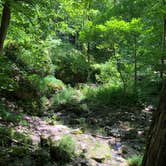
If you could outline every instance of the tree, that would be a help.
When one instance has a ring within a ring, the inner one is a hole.
[[[4,5],[2,13],[2,17],[0,31],[0,54],[2,53],[4,41],[6,37],[9,24],[10,20],[11,14],[10,4],[7,2],[5,2]]]
[[[164,65],[165,56],[166,50],[165,52],[166,44],[166,14],[164,11],[163,16],[163,30],[162,34],[163,32],[162,37],[162,50],[161,63],[161,67],[160,76],[163,80],[164,72],[164,67],[165,63]],[[163,6],[165,6],[166,4],[165,0],[162,1]]]
[[[47,24],[51,18],[52,20],[52,17],[54,10],[52,10],[52,6],[56,3],[51,0],[44,1],[32,0],[31,1],[27,0],[3,0],[1,3],[3,7],[2,11],[2,15],[0,31],[0,54],[2,54],[4,42],[5,41],[8,30],[9,24],[11,20],[11,14],[14,13],[16,18],[19,12],[20,13],[30,20],[27,20],[33,24],[31,21],[28,17],[34,17],[34,19],[33,21],[37,24],[41,24],[43,29],[46,29],[46,25],[44,28],[43,24],[44,20]],[[46,14],[46,10],[49,17],[48,21],[46,21]],[[21,19],[22,23],[23,21],[23,16]],[[45,7],[46,5],[47,7],[47,8]],[[35,29],[34,26],[33,29]],[[51,10],[50,8],[51,6]],[[39,9],[40,7],[40,11]],[[35,14],[35,18],[34,16]],[[43,17],[44,15],[45,17]],[[30,11],[32,12],[29,12]],[[20,16],[19,17],[20,19]]]
[[[153,120],[149,133],[148,137],[148,141],[147,145],[146,150],[143,161],[142,166],[165,166],[166,160],[166,82],[165,82],[161,93],[160,100],[158,108],[154,113],[153,116]],[[162,47],[161,64],[160,76],[163,80],[164,73],[164,69],[165,49],[165,43],[166,27],[165,8],[165,2],[164,0],[162,2],[163,4],[162,8],[158,9],[159,13],[162,14],[163,14],[163,23],[162,42]]]
[[[147,149],[144,157],[142,166],[165,166],[166,160],[166,100],[166,81],[163,88],[161,96],[158,109],[157,110],[153,115],[154,117],[150,132],[148,140]]]

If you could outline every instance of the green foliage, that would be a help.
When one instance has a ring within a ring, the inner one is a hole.
[[[133,156],[132,157],[127,160],[129,161],[127,161],[129,166],[141,166],[142,162],[142,156],[135,155]]]
[[[60,79],[66,83],[71,83],[85,82],[87,77],[88,72],[88,68],[89,66],[86,60],[86,57],[78,50],[74,48],[70,45],[68,44],[64,44],[55,49],[55,51],[53,55],[52,56],[52,60],[56,67],[55,73],[56,77]]]
[[[159,71],[161,67],[159,63],[162,53],[161,46],[162,22],[165,6],[160,2],[155,3],[153,0],[146,2],[142,0],[131,1],[127,0],[123,1],[113,1],[105,0],[98,2],[90,0],[86,1],[76,1],[72,0],[64,1],[60,0],[56,1],[49,0],[39,2],[35,0],[31,1],[14,1],[9,1],[12,11],[12,18],[10,22],[7,39],[5,42],[4,57],[0,57],[0,82],[1,94],[26,101],[30,101],[28,105],[34,105],[34,108],[42,103],[41,99],[49,98],[58,91],[62,90],[65,86],[60,80],[73,86],[77,83],[86,83],[88,77],[88,81],[104,84],[110,84],[110,86],[118,86],[128,93],[137,93],[132,91],[136,81],[134,81],[134,73],[148,75],[150,69],[152,77],[155,71]],[[2,11],[4,1],[1,1],[0,11]],[[144,95],[139,88],[137,87],[140,95]],[[135,68],[133,61],[137,63]],[[152,10],[149,9],[152,5]],[[72,96],[62,94],[65,96]]]
[[[43,45],[42,41],[36,44],[37,43],[27,42],[23,43],[19,42],[19,43],[8,41],[8,43],[6,45],[4,50],[5,54],[11,62],[16,64],[18,68],[24,71],[31,73],[35,73],[41,75],[39,76],[43,76],[54,72],[54,67],[52,63],[48,52],[47,41]],[[32,55],[34,56],[31,56]]]
[[[139,100],[148,105],[150,104],[151,105],[155,105],[157,108],[159,101],[159,97],[162,87],[162,80],[161,80],[157,78],[154,78],[148,77],[146,78],[140,82],[139,82],[138,86],[139,84],[138,91],[138,96]]]
[[[14,91],[18,86],[18,84],[14,81],[13,76],[16,69],[16,68],[15,64],[13,64],[4,57],[2,55],[0,58],[0,67],[1,65],[0,72],[0,87],[1,91],[5,90],[6,91]]]
[[[118,107],[125,106],[129,108],[138,104],[157,104],[157,98],[161,89],[161,82],[160,73],[165,70],[165,65],[160,65],[161,59],[165,59],[165,48],[164,44],[165,40],[163,24],[163,19],[166,14],[166,5],[161,1],[147,0],[149,1],[139,0],[104,0],[100,1],[86,0],[81,0],[77,1],[73,0],[44,0],[40,1],[36,0],[2,0],[0,3],[0,11],[2,17],[3,4],[7,2],[11,9],[12,15],[3,53],[0,57],[0,97],[3,97],[5,102],[13,101],[27,112],[36,115],[40,115],[50,108],[54,108],[54,110],[60,106],[60,110],[71,110],[73,114],[81,115],[86,112],[91,114],[95,109],[108,111],[112,107]],[[50,150],[53,159],[57,160],[70,161],[74,156],[74,142],[69,136],[62,138],[57,145]],[[7,123],[14,124],[27,125],[27,122],[22,120],[22,115],[14,113],[17,107],[11,108],[11,112],[0,102],[0,121],[2,121],[2,125]],[[1,127],[0,130],[0,145],[8,146],[12,144],[15,139],[22,143],[26,142],[23,136],[19,134],[12,128],[7,128]],[[141,160],[141,156],[133,156],[129,161],[129,165],[134,166],[140,165]],[[14,148],[11,152],[15,157],[20,150],[20,157],[23,157],[24,150]],[[50,156],[42,150],[39,156],[39,161]],[[85,127],[86,117],[81,116],[80,120],[74,119]],[[74,87],[78,83],[85,83],[82,87]],[[56,116],[52,116],[51,123],[56,120]],[[93,81],[93,84],[88,83]]]
[[[129,105],[134,105],[138,102],[136,96],[133,94],[128,93],[124,93],[123,89],[122,89],[118,87],[113,87],[109,85],[105,85],[94,88],[88,88],[85,93],[86,93],[86,98],[84,99],[91,103],[95,103],[95,105],[102,106],[121,106],[125,105],[131,106]]]
[[[57,106],[62,104],[66,104],[75,103],[79,102],[83,97],[79,90],[76,90],[70,87],[66,88],[59,93],[54,95],[52,100],[53,100],[54,105]]]
[[[4,122],[7,123],[19,124],[22,125],[20,124],[24,125],[27,124],[27,121],[23,120],[23,117],[21,113],[17,114],[19,113],[15,113],[10,110],[6,105],[1,102],[0,103],[0,118],[3,119]],[[9,106],[8,106],[9,108],[10,107],[10,103],[9,101]],[[13,104],[12,102],[11,104]],[[13,107],[15,107],[14,105]]]
[[[65,86],[62,81],[55,78],[54,76],[50,75],[47,76],[42,78],[38,75],[37,74],[33,74],[33,75],[28,76],[28,80],[32,83],[41,94],[42,95],[44,95],[49,96],[49,95],[61,90],[65,87]]]
[[[15,129],[11,127],[12,128],[0,127],[0,135],[1,139],[0,142],[0,146],[5,147],[9,147],[13,144],[24,144],[24,146],[28,145],[29,142],[30,144],[30,139],[27,135],[19,133],[16,131],[15,130]]]
[[[96,78],[97,82],[102,83],[110,83],[110,85],[118,85],[116,86],[120,85],[121,80],[120,79],[119,72],[118,74],[116,63],[112,61],[109,61],[103,64],[97,64],[93,65],[94,68],[99,71],[99,74],[96,74]]]
[[[75,143],[71,136],[64,136],[56,145],[52,145],[50,148],[50,152],[52,159],[58,162],[59,162],[63,163],[71,161],[75,155]]]
[[[5,48],[5,57],[1,57],[2,61],[0,62],[2,66],[2,70],[0,70],[0,78],[1,82],[0,84],[2,93],[3,93],[5,97],[9,98],[10,96],[14,96],[24,101],[24,102],[28,102],[23,106],[28,105],[33,107],[31,108],[38,109],[42,105],[40,99],[44,96],[49,97],[56,92],[62,90],[65,86],[62,81],[61,81],[57,79],[53,76],[53,65],[47,52],[47,46],[46,46],[48,43],[39,46],[35,45],[31,45],[19,44],[14,42],[12,43],[8,43]],[[35,52],[35,56],[30,57],[33,52]],[[41,52],[44,55],[40,55]],[[43,50],[41,49],[44,48]],[[13,93],[8,93],[11,92]]]

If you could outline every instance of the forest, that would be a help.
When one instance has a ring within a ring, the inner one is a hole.
[[[49,0],[0,0],[0,166],[165,166],[166,160],[166,85],[165,81],[166,75],[166,0]]]

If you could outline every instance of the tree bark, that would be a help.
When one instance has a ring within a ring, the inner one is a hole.
[[[2,13],[1,25],[0,30],[0,54],[2,54],[3,49],[4,41],[6,37],[9,24],[11,15],[11,12],[9,4],[6,2],[4,5],[4,7]]]
[[[163,87],[160,100],[158,108],[156,112],[154,112],[153,119],[153,123],[152,123],[149,135],[147,147],[144,157],[143,161],[142,166],[165,166],[166,164],[166,82]]]
[[[87,46],[87,52],[86,52],[88,59],[88,66],[89,64],[88,68],[88,72],[87,81],[90,82],[90,74],[91,76],[90,71],[90,62],[91,64],[90,59],[90,52],[89,54],[90,50],[90,43],[88,41]]]
[[[161,62],[160,77],[162,80],[164,76],[164,62],[166,50],[166,16],[164,16],[163,19],[163,28],[162,43],[162,51]]]
[[[123,76],[121,69],[121,65],[117,57],[116,56],[116,50],[114,46],[113,47],[113,53],[114,57],[116,60],[117,70],[120,75],[120,78],[122,82],[123,86],[123,91],[125,95],[126,93],[126,86],[127,88],[125,78]]]
[[[149,133],[148,137],[146,150],[142,164],[142,166],[165,166],[166,164],[166,82],[165,80],[161,94],[158,109],[154,112],[153,116],[153,120]],[[160,76],[163,80],[164,70],[164,59],[165,55],[166,33],[166,16],[164,16],[163,23],[163,30],[162,45],[163,53],[161,59],[161,63],[162,67],[160,72]],[[165,1],[163,0],[163,5],[165,5]]]
[[[163,80],[164,76],[164,62],[166,50],[166,16],[164,13],[163,18],[163,27],[162,42],[162,54],[160,62],[161,60],[160,78]],[[165,0],[162,0],[162,5],[165,6],[166,4]]]
[[[135,36],[134,37],[134,44],[133,48],[134,54],[134,93],[137,94],[137,81],[138,79],[137,76],[138,78],[137,73],[137,49],[136,44],[137,46],[137,40]]]

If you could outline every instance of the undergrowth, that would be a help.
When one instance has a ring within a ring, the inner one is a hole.
[[[112,87],[107,85],[103,85],[95,88],[90,88],[86,90],[85,91],[86,101],[92,103],[94,103],[98,105],[113,106],[117,106],[126,105],[130,106],[131,105],[135,105],[139,103],[136,96],[132,93],[124,93],[123,89],[115,87]]]
[[[68,135],[63,137],[62,138],[57,144],[51,146],[50,149],[50,154],[53,160],[60,163],[61,164],[66,162],[70,162],[76,154],[75,153],[75,143],[71,136]]]
[[[135,155],[133,156],[127,160],[129,166],[141,166],[142,162],[142,156],[138,155]]]

